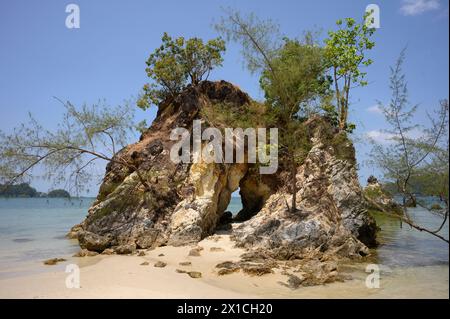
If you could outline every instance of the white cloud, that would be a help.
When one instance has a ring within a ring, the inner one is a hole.
[[[370,130],[372,131],[367,131],[365,134],[366,137],[378,143],[384,144],[388,144],[393,142],[393,138],[397,136],[394,134],[388,133],[381,130]],[[407,132],[406,136],[411,139],[419,139],[425,137],[424,133],[421,129],[417,128],[415,128]]]
[[[372,106],[367,108],[366,110],[371,113],[380,114],[382,114],[382,110],[380,109],[379,105],[374,105]]]
[[[379,130],[372,130],[367,132],[366,131],[366,136],[370,139],[378,143],[380,143],[384,144],[389,143],[392,138],[395,135],[384,132],[383,132]]]
[[[440,6],[440,4],[439,0],[402,0],[402,4],[400,10],[403,15],[409,16],[413,16],[421,14],[425,12],[438,9]]]

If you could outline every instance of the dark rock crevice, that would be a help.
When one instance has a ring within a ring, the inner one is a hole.
[[[266,184],[264,182],[259,174],[254,170],[249,170],[239,183],[240,195],[242,204],[242,208],[233,219],[233,221],[238,222],[242,222],[248,220],[257,214],[262,208],[269,197],[274,191]]]

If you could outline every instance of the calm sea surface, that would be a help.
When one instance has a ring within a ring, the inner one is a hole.
[[[76,241],[66,239],[65,235],[72,226],[82,221],[87,214],[87,210],[93,200],[92,198],[68,199],[25,198],[9,199],[0,198],[0,277],[8,276],[31,263],[40,263],[47,258],[70,256],[79,249]],[[379,263],[390,267],[442,265],[448,265],[449,259],[449,248],[448,244],[428,234],[413,229],[395,219],[381,216],[375,216],[380,227],[379,239],[381,246],[373,251]],[[418,208],[409,210],[416,223],[435,229],[441,221],[441,217]],[[241,206],[240,198],[233,198],[228,209],[234,213],[240,210]],[[448,239],[448,222],[441,233]]]
[[[79,249],[75,240],[66,240],[65,235],[72,226],[82,221],[87,214],[87,210],[94,199],[90,198],[72,199],[52,198],[12,198],[8,199],[0,198],[0,276],[6,276],[15,271],[20,271],[21,267],[37,262],[50,258],[66,256],[70,256]]]

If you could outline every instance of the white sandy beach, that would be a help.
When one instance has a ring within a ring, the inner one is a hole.
[[[222,276],[217,275],[215,265],[224,261],[237,261],[244,251],[233,247],[232,243],[227,235],[214,236],[200,242],[199,246],[204,248],[200,256],[187,256],[192,247],[162,247],[146,252],[146,256],[102,256],[75,258],[69,258],[67,262],[54,266],[41,265],[42,269],[30,274],[0,279],[0,298],[212,298],[449,298],[448,286],[449,270],[448,265],[407,268],[382,271],[380,289],[367,289],[365,283],[364,264],[357,264],[351,272],[353,279],[345,282],[312,287],[303,287],[293,290],[282,285],[278,282],[285,282],[287,278],[278,270],[273,274],[256,277],[247,275],[240,272]],[[80,288],[67,288],[65,283],[68,275],[64,268],[71,262],[80,266]],[[184,273],[177,273],[176,269],[198,271],[202,273],[202,278],[192,278]],[[168,265],[162,269],[153,266],[156,261],[164,261]],[[180,267],[179,262],[190,261],[193,265]],[[224,251],[211,251],[210,247],[220,247]],[[150,265],[140,265],[147,260]]]

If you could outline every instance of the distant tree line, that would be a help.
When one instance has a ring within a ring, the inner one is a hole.
[[[60,198],[71,198],[70,193],[62,189],[58,189],[52,190],[47,193],[38,192],[35,188],[31,187],[28,183],[21,183],[13,185],[5,184],[0,184],[0,197],[10,197],[33,198],[39,197]]]

